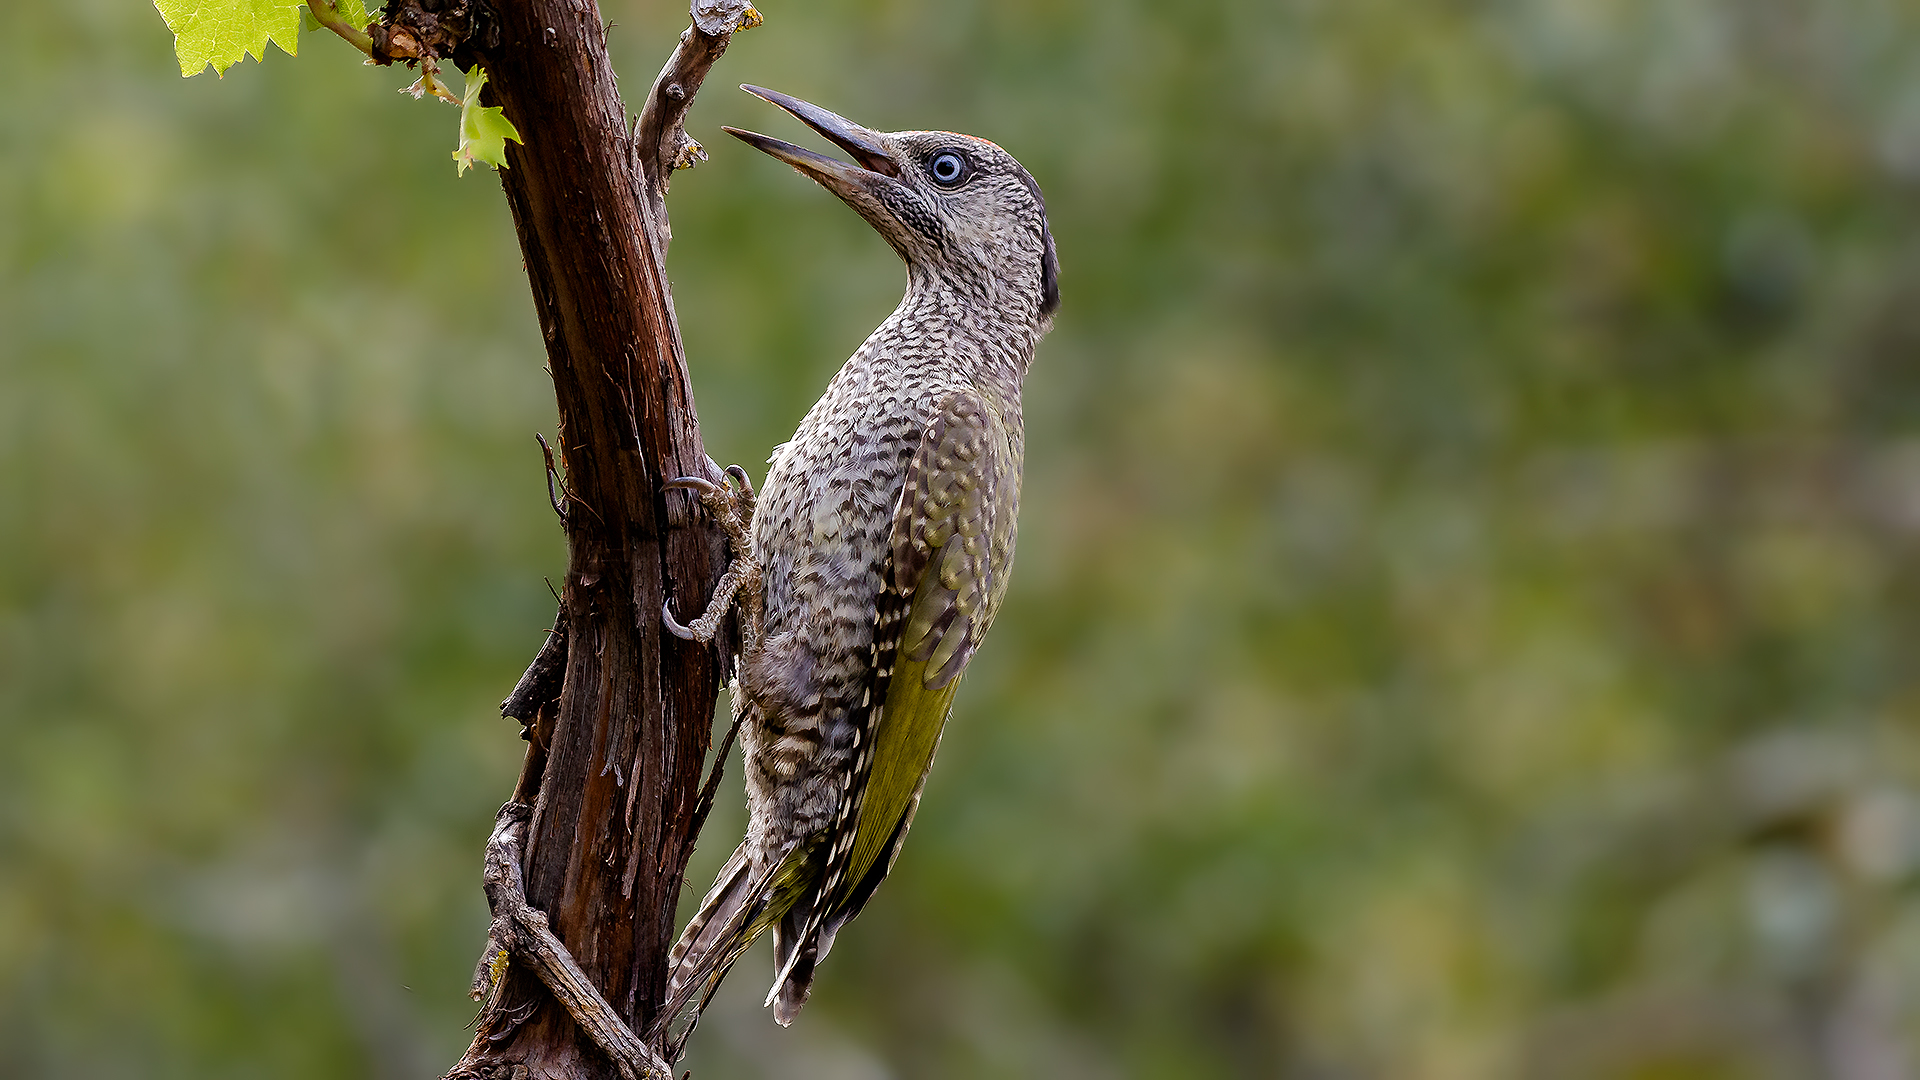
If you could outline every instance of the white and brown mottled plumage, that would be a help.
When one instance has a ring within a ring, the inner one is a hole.
[[[677,945],[667,1018],[702,1004],[754,937],[773,926],[778,970],[769,998],[779,1022],[789,1024],[805,1000],[816,964],[891,868],[913,816],[961,673],[988,628],[1005,592],[1013,553],[1023,446],[1020,385],[1057,304],[1056,262],[1040,189],[1012,156],[986,140],[943,132],[875,133],[797,99],[747,86],[801,119],[856,158],[852,166],[765,136],[727,129],[819,182],[856,209],[903,256],[910,281],[903,301],[840,370],[789,441],[776,450],[753,512],[744,588],[760,590],[742,609],[765,612],[748,634],[735,688],[747,774],[749,830]],[[715,623],[712,612],[694,625],[706,637]]]

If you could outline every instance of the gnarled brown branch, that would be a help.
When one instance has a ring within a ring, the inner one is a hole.
[[[685,110],[734,30],[757,20],[744,0],[696,0],[690,27],[632,126],[616,92],[600,13],[590,0],[397,0],[382,45],[480,62],[489,76],[482,102],[501,107],[526,140],[509,146],[502,180],[524,256],[560,414],[556,450],[564,470],[569,564],[556,631],[508,704],[515,715],[530,713],[528,758],[489,848],[487,892],[496,917],[477,982],[490,997],[470,1047],[450,1075],[465,1078],[629,1078],[666,1069],[660,1047],[642,1041],[664,1000],[676,903],[709,789],[702,783],[721,671],[715,651],[664,634],[659,614],[669,599],[680,611],[702,606],[725,565],[725,538],[688,499],[666,497],[664,481],[688,475],[722,479],[704,452],[664,269],[667,234],[664,195],[672,167],[688,157]],[[458,43],[434,40],[457,16],[465,21]]]
[[[512,963],[530,967],[570,1016],[615,1065],[623,1080],[672,1080],[671,1066],[632,1033],[551,931],[545,916],[527,904],[521,879],[522,837],[532,809],[523,803],[509,802],[502,807],[487,846],[483,885],[493,917],[487,947],[473,981],[475,997],[491,997]],[[447,1080],[481,1075],[456,1069]]]

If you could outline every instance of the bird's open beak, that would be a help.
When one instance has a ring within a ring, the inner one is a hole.
[[[900,176],[899,168],[876,133],[822,108],[785,94],[755,86],[742,84],[742,89],[782,108],[801,120],[852,156],[858,164],[850,164],[765,135],[730,127],[723,127],[726,132],[790,165],[845,199],[855,190],[868,188],[876,175],[892,178]]]

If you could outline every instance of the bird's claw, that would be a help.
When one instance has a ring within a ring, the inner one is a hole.
[[[748,551],[748,532],[753,515],[755,503],[754,489],[745,469],[735,463],[724,470],[725,482],[717,483],[700,476],[682,476],[666,482],[663,486],[666,490],[683,490],[693,493],[699,501],[714,517],[726,533],[738,557]]]
[[[705,478],[696,476],[682,476],[666,482],[663,486],[666,490],[685,490],[695,492],[704,501],[723,498],[722,492],[751,504],[755,494],[754,487],[746,470],[736,463],[725,467],[724,475],[731,480],[731,484],[717,484]]]
[[[665,490],[687,490],[696,492],[703,498],[712,496],[721,489],[721,486],[703,478],[692,476],[684,476],[666,482],[663,486]]]
[[[683,626],[673,616],[669,602],[662,605],[663,627],[680,639],[709,644],[717,635],[720,623],[744,589],[743,628],[744,640],[757,640],[759,626],[761,569],[752,554],[749,532],[755,505],[754,489],[745,469],[736,464],[714,472],[723,472],[726,479],[721,484],[698,476],[684,476],[665,482],[664,489],[691,491],[725,532],[734,556],[717,586],[704,614]]]
[[[758,563],[749,556],[742,556],[731,563],[723,574],[704,613],[687,625],[680,624],[672,613],[670,601],[663,602],[661,610],[663,628],[676,637],[704,645],[711,644],[718,634],[721,622],[733,607],[737,596],[742,602],[742,621],[743,641],[757,640],[761,607],[760,593],[761,571]]]
[[[696,633],[690,628],[678,622],[671,611],[671,601],[663,602],[661,612],[664,626],[666,630],[675,636],[683,640],[694,641],[698,640]]]

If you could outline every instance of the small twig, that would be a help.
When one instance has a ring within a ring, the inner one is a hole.
[[[438,77],[439,71],[437,62],[430,58],[421,58],[418,62],[420,77],[400,92],[411,94],[416,100],[427,94],[457,106],[463,106],[462,96],[453,93]]]
[[[419,79],[402,91],[418,98],[429,94],[457,106],[463,104],[462,96],[454,94],[440,78],[439,61],[458,55],[461,48],[476,45],[491,47],[497,44],[498,28],[484,4],[461,2],[425,3],[421,0],[389,0],[379,20],[368,26],[364,44],[356,43],[374,64],[387,65],[398,62],[419,69]],[[331,6],[334,0],[315,0]]]
[[[510,959],[530,967],[587,1036],[612,1060],[624,1080],[672,1080],[672,1068],[625,1025],[551,930],[546,916],[526,903],[521,868],[522,833],[533,812],[528,805],[511,802],[502,807],[487,846],[483,885],[493,916],[487,947],[475,976],[474,997],[484,999],[494,993]]]
[[[736,707],[734,719],[718,749],[711,769],[695,805],[687,832],[689,837],[698,837],[715,800],[717,789],[723,777],[725,764],[742,723],[744,712]]]
[[[415,37],[404,34],[396,36],[376,20],[371,26],[386,30],[380,43],[363,28],[353,26],[342,16],[333,0],[308,0],[307,7],[314,20],[346,41],[376,63],[392,63],[396,58],[418,66],[420,75],[416,82],[402,90],[418,99],[427,94],[456,105],[462,105],[462,97],[451,92],[439,78],[439,68],[431,45],[424,45]]]
[[[567,520],[567,511],[560,501],[555,489],[555,483],[557,472],[552,451],[541,433],[536,432],[536,438],[542,450],[545,466],[545,471],[550,504],[564,526]]]
[[[604,523],[599,513],[589,504],[575,493],[565,476],[558,476],[559,490],[565,497],[565,504],[555,495],[554,486],[557,474],[551,449],[546,442],[543,435],[536,433],[536,438],[542,448],[546,466],[550,501],[555,511],[561,518],[564,527],[569,517],[568,507],[576,504],[583,507]]]

